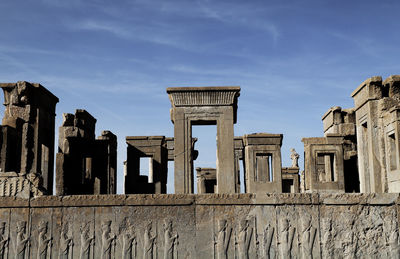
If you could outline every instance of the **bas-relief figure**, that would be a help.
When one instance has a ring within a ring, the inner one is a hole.
[[[69,235],[69,223],[67,222],[63,224],[61,228],[61,232],[59,246],[59,259],[71,259],[73,255],[73,245],[74,245],[72,236]]]
[[[104,221],[102,225],[102,253],[101,258],[104,259],[109,259],[114,258],[114,255],[113,246],[115,246],[116,235],[115,234],[111,234],[111,221]]]
[[[275,258],[275,252],[273,248],[272,250],[272,243],[274,239],[275,229],[275,228],[268,223],[265,228],[264,231],[263,241],[264,249],[264,254],[266,259]]]
[[[137,251],[136,253],[136,251],[137,239],[134,227],[134,225],[128,221],[128,218],[124,218],[120,226],[120,228],[119,232],[122,233],[122,249],[123,259],[132,259],[136,258]]]
[[[301,257],[304,259],[310,258],[311,259],[313,258],[313,252],[312,254],[317,229],[312,226],[312,221],[311,216],[305,214],[304,213],[300,219],[302,228],[301,239]]]
[[[340,242],[341,244],[341,249],[343,253],[343,258],[346,259],[355,258],[356,256],[358,239],[354,232],[355,227],[354,226],[354,220],[352,216],[347,213],[342,215],[342,220],[344,227],[344,231],[342,234]]]
[[[253,228],[249,225],[249,220],[241,220],[239,224],[239,229],[237,234],[236,232],[236,242],[238,253],[238,258],[241,259],[249,259],[249,253],[250,243],[252,236],[253,232]]]
[[[173,234],[172,231],[172,221],[168,220],[164,223],[164,259],[172,259],[177,258],[177,244],[178,235],[177,233]]]
[[[387,257],[393,259],[400,259],[400,251],[399,238],[398,225],[396,212],[393,209],[391,213],[384,218],[383,227],[384,230],[386,247],[388,247],[387,251],[388,249]]]
[[[80,254],[80,259],[90,259],[90,255],[94,241],[94,236],[90,237],[89,233],[90,231],[90,222],[88,222],[81,225],[80,230],[80,239],[81,243]]]
[[[29,245],[30,238],[28,234],[27,236],[26,229],[26,221],[20,221],[17,223],[16,230],[17,234],[16,239],[15,255],[15,259],[25,259],[25,255],[28,247]]]
[[[216,245],[216,249],[217,259],[227,259],[227,254],[230,240],[232,231],[232,227],[227,228],[229,227],[226,220],[219,220],[218,223],[218,232],[216,236],[214,238],[214,244]]]
[[[52,243],[52,237],[46,237],[48,236],[47,231],[48,233],[48,222],[42,220],[39,224],[39,228],[38,233],[39,231],[38,240],[38,246],[37,259],[45,259],[50,258],[51,249]]]
[[[336,235],[336,231],[334,227],[333,228],[332,219],[330,218],[323,218],[321,221],[321,242],[322,254],[322,258],[334,258],[334,243]]]
[[[284,217],[280,219],[279,224],[279,228],[280,234],[279,238],[280,242],[280,258],[285,259],[292,258],[291,254],[292,250],[293,240],[296,229],[295,227],[291,226],[287,218]]]
[[[300,155],[296,152],[294,148],[292,148],[290,149],[291,153],[290,157],[292,161],[292,163],[291,167],[299,168],[297,167],[299,167],[298,162]]]
[[[0,225],[0,259],[6,258],[5,257],[6,251],[8,247],[8,244],[9,238],[5,236],[6,222],[1,222]]]
[[[145,229],[144,238],[144,259],[153,259],[153,253],[154,247],[156,240],[156,234],[153,235],[152,232],[152,222],[149,222],[146,227]]]

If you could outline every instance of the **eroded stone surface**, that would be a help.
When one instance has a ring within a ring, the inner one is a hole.
[[[67,196],[63,199],[53,199],[53,205],[50,198],[41,205],[40,200],[44,201],[45,197],[26,199],[25,206],[4,206],[3,200],[8,198],[0,198],[0,254],[8,258],[19,256],[38,258],[397,258],[400,254],[398,238],[399,213],[398,194],[373,195],[369,194],[318,194],[272,194],[267,202],[261,203],[262,198],[254,194],[243,194],[165,195],[90,195],[78,196],[72,201],[73,196]],[[137,198],[137,202],[128,201],[131,198]],[[336,200],[343,202],[329,202]]]

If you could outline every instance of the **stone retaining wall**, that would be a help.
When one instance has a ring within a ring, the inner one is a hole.
[[[79,196],[49,196],[27,199],[0,197],[0,258],[178,258],[290,258],[290,253],[292,258],[399,258],[398,225],[399,194],[274,194],[266,195],[236,194],[228,195],[207,194],[203,195],[101,195]]]

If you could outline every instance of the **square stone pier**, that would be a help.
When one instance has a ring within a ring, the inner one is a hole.
[[[234,153],[234,124],[237,118],[237,100],[240,94],[240,87],[175,87],[166,89],[171,103],[171,119],[174,124],[174,167],[175,193],[193,193],[194,187],[194,178],[192,153],[192,125],[217,125],[217,155],[216,166],[217,184],[216,193],[235,193],[236,189]]]

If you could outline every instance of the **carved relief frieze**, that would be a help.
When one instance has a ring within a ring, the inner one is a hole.
[[[219,219],[221,220],[218,220],[218,229],[216,234],[214,238],[214,248],[215,254],[217,259],[227,259],[228,255],[228,249],[231,238],[232,230],[232,226],[228,225],[228,224],[227,220],[223,219]]]

